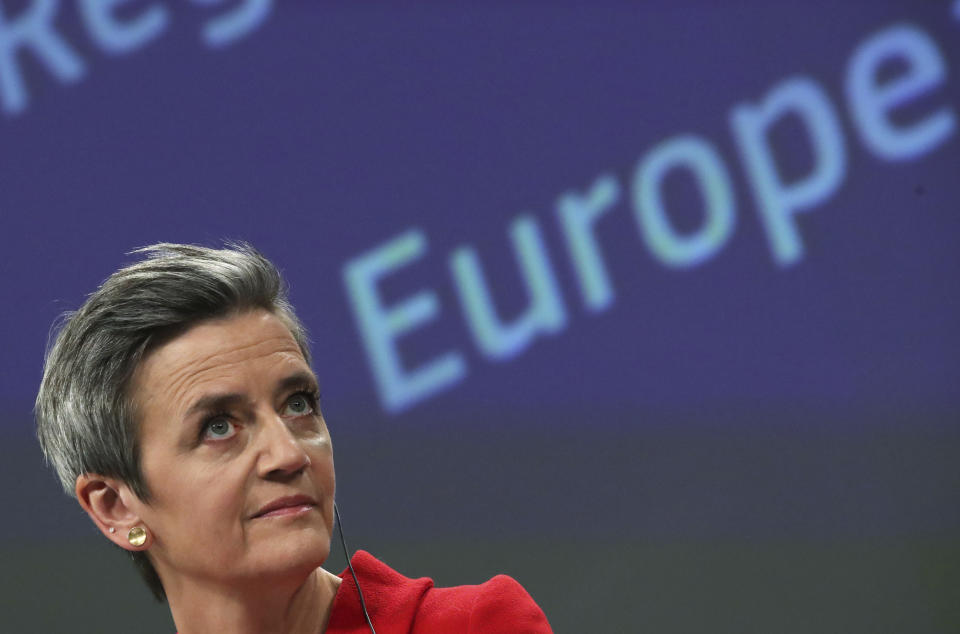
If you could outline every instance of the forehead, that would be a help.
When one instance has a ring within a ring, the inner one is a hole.
[[[286,325],[275,315],[263,309],[257,309],[221,318],[201,322],[149,352],[135,371],[132,383],[132,396],[139,406],[149,406],[151,401],[161,396],[169,405],[184,405],[183,401],[215,383],[244,382],[252,373],[259,373],[288,368],[308,368],[300,349]]]

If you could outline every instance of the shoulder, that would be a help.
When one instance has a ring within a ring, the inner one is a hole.
[[[420,615],[432,625],[422,631],[438,631],[433,627],[456,624],[462,629],[452,630],[480,634],[510,633],[515,634],[540,634],[552,632],[544,613],[529,594],[516,580],[506,575],[498,575],[483,584],[443,588],[432,588],[426,595],[421,605]],[[441,627],[441,631],[449,631]]]
[[[410,579],[393,570],[365,551],[357,551],[352,560],[367,607],[375,626],[379,620],[399,627],[395,630],[421,634],[440,632],[476,634],[546,634],[552,632],[544,613],[520,584],[509,576],[499,574],[483,584],[444,588],[436,587],[430,578]],[[357,592],[349,571],[345,570],[341,575],[344,580],[337,594],[330,625],[361,617]]]

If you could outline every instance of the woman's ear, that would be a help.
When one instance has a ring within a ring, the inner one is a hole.
[[[120,547],[132,551],[140,551],[148,549],[152,543],[152,536],[135,509],[124,500],[136,500],[127,486],[114,478],[109,478],[95,474],[82,474],[77,477],[75,488],[76,496],[81,506],[105,536]],[[135,528],[144,529],[145,540],[133,539],[129,531]]]

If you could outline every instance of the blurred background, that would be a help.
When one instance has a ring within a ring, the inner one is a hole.
[[[408,576],[431,576],[441,585],[478,583],[501,571],[517,578],[543,608],[557,632],[960,632],[960,362],[959,357],[960,3],[947,1],[777,2],[321,2],[261,0],[1,1],[0,9],[0,226],[4,343],[0,369],[0,468],[4,520],[0,525],[0,596],[5,632],[174,631],[167,607],[154,602],[129,563],[106,543],[46,469],[34,438],[31,411],[50,325],[146,244],[167,241],[220,245],[224,239],[248,240],[282,267],[313,341],[315,362],[338,461],[338,498],[350,546],[367,550]],[[326,567],[339,574],[346,561],[336,546]]]

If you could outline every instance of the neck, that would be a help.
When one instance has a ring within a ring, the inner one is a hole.
[[[304,579],[298,581],[261,583],[248,586],[225,586],[218,584],[186,581],[169,590],[168,600],[179,634],[203,634],[211,632],[229,632],[237,634],[322,634],[326,629],[335,595],[342,580],[319,566]]]

